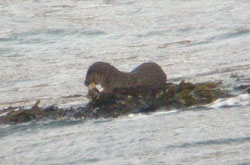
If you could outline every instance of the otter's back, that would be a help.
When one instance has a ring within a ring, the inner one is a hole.
[[[130,72],[131,76],[133,76],[137,77],[137,86],[148,86],[157,87],[166,83],[167,79],[167,77],[163,70],[162,69],[159,65],[153,62],[148,62],[150,63],[144,63],[140,65],[136,68]]]

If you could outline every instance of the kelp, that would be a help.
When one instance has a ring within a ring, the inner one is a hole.
[[[113,118],[124,115],[140,113],[148,113],[157,111],[163,106],[165,111],[173,108],[177,108],[181,109],[193,106],[198,106],[208,104],[219,98],[231,97],[228,91],[220,89],[220,83],[208,82],[195,84],[183,81],[178,84],[168,83],[156,89],[144,88],[116,89],[113,94],[109,94],[109,95],[95,91],[94,94],[90,95],[91,99],[85,106],[73,106],[65,108],[60,108],[56,106],[40,107],[39,106],[40,101],[38,101],[31,108],[25,109],[20,107],[16,108],[10,107],[1,111],[0,118],[0,124],[12,124],[35,121],[51,119],[55,120],[69,118],[81,119],[102,118]]]

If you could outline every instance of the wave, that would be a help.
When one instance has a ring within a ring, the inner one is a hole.
[[[237,144],[248,143],[250,141],[250,137],[242,137],[238,138],[230,138],[220,139],[216,139],[204,141],[191,142],[187,143],[175,144],[169,145],[164,148],[187,148],[199,146],[199,147],[203,146],[212,145],[218,145],[233,144]]]
[[[249,106],[250,104],[250,94],[242,94],[240,95],[239,95],[235,97],[229,98],[219,99],[212,103],[208,105],[206,105],[210,108],[219,108],[232,107],[245,106]]]

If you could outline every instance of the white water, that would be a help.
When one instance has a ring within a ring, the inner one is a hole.
[[[192,82],[215,81],[223,81],[223,86],[231,91],[233,87],[250,83],[250,2],[246,0],[212,0],[208,1],[200,0],[145,0],[141,1],[129,0],[70,0],[66,1],[56,0],[41,1],[37,0],[1,0],[0,8],[0,108],[11,106],[30,106],[40,99],[42,105],[58,104],[60,106],[68,106],[72,104],[83,104],[87,102],[86,95],[87,89],[83,83],[88,66],[96,61],[105,61],[111,63],[121,70],[129,71],[141,63],[148,61],[154,61],[161,65],[168,76],[169,81],[187,80]],[[249,94],[242,94],[233,98],[220,100],[205,107],[199,107],[185,111],[177,110],[146,115],[138,115],[108,120],[72,121],[55,121],[12,126],[0,126],[0,164],[173,164],[250,164],[250,145]]]

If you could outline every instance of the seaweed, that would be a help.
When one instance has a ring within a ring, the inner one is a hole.
[[[209,82],[194,84],[189,82],[181,81],[179,84],[167,83],[158,88],[141,88],[115,89],[113,94],[106,94],[95,91],[89,91],[89,95],[90,101],[84,106],[73,106],[65,108],[59,108],[54,105],[42,108],[39,107],[40,101],[37,101],[31,108],[25,109],[20,107],[16,108],[10,107],[0,112],[2,113],[6,113],[6,115],[0,115],[0,124],[12,124],[51,119],[55,120],[65,118],[85,119],[98,118],[113,118],[124,115],[140,113],[148,113],[158,111],[162,106],[166,110],[173,108],[184,108],[194,106],[198,106],[211,103],[212,102],[219,98],[231,97],[228,91],[220,89],[220,83]]]

